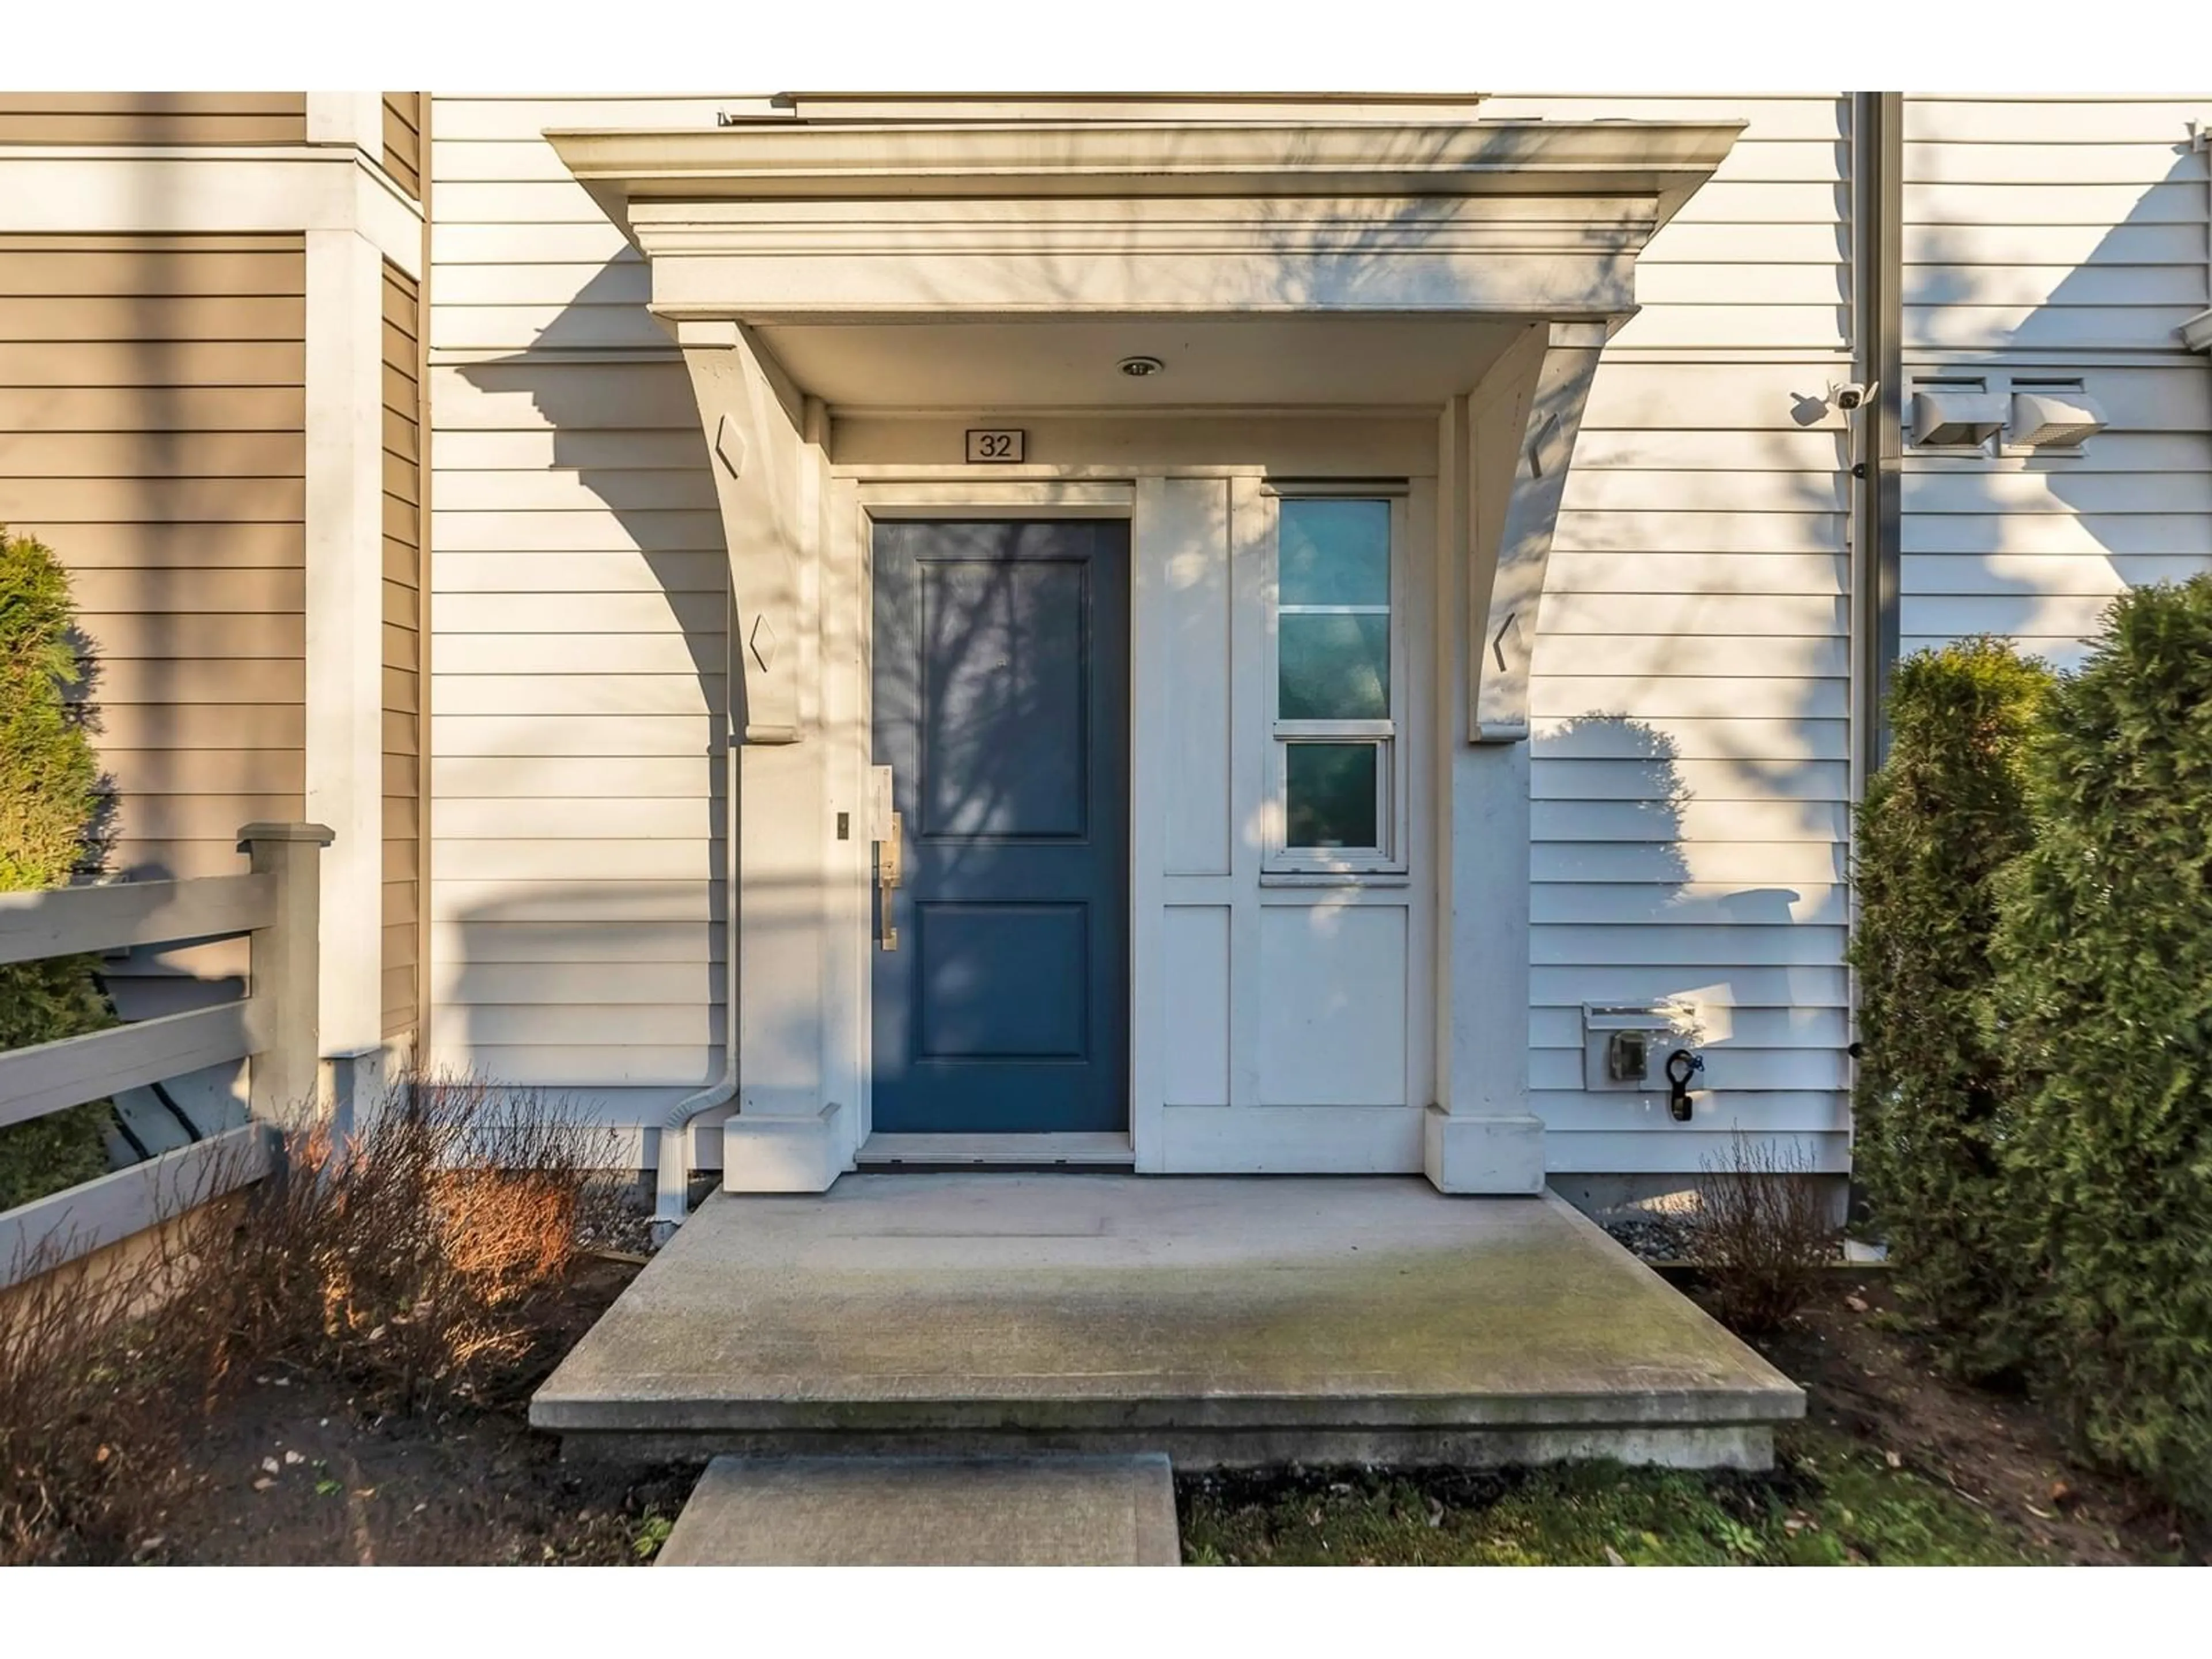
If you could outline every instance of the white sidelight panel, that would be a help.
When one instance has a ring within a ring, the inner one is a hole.
[[[1132,526],[1135,647],[1133,738],[1136,1008],[1133,1129],[1139,1168],[1164,1171],[1418,1170],[1420,1114],[1430,1094],[1428,718],[1417,694],[1432,659],[1425,627],[1434,513],[1427,453],[1408,447],[1394,461],[1414,475],[1382,489],[1346,482],[1334,497],[1376,501],[1394,543],[1391,612],[1370,607],[1389,643],[1395,728],[1355,721],[1352,735],[1279,719],[1281,507],[1257,469],[1214,477],[1139,477]],[[1393,757],[1389,802],[1376,801],[1378,824],[1397,823],[1388,870],[1363,867],[1339,857],[1284,859],[1285,780],[1277,760],[1287,730],[1306,741],[1383,739]],[[1369,442],[1357,417],[1311,425],[1305,450],[1358,455]],[[1345,659],[1356,672],[1373,655]]]
[[[1158,1026],[1162,1056],[1162,1103],[1170,1107],[1226,1107],[1229,1103],[1231,958],[1230,906],[1169,905],[1163,911],[1157,969],[1161,991]]]
[[[1158,507],[1141,520],[1143,580],[1158,592],[1153,659],[1164,675],[1163,729],[1158,733],[1164,814],[1161,853],[1164,876],[1228,876],[1231,872],[1232,811],[1231,620],[1228,485],[1225,480],[1162,480],[1146,504]]]
[[[1408,1097],[1407,998],[1407,915],[1402,905],[1324,902],[1264,905],[1260,914],[1260,1103],[1266,1106],[1374,1106],[1416,1104]]]

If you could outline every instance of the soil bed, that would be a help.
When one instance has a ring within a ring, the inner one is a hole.
[[[1505,1472],[1337,1470],[1184,1477],[1176,1483],[1187,1560],[1224,1564],[1853,1563],[2199,1564],[2212,1560],[2212,1526],[2177,1517],[2117,1479],[2069,1459],[2056,1429],[2029,1401],[1946,1383],[1890,1312],[1881,1275],[1836,1273],[1807,1310],[1757,1346],[1809,1392],[1808,1420],[1785,1431],[1771,1474],[1692,1474],[1595,1464]],[[635,1564],[650,1561],[697,1476],[696,1467],[631,1468],[561,1462],[554,1439],[527,1428],[525,1401],[538,1377],[518,1379],[513,1396],[419,1417],[369,1415],[330,1382],[265,1368],[199,1427],[185,1461],[185,1492],[138,1542],[137,1560],[183,1564]],[[558,1310],[563,1347],[609,1304],[637,1269],[629,1262],[594,1259],[572,1278]]]
[[[1939,1480],[2034,1547],[2077,1565],[2212,1565],[2212,1518],[2183,1516],[2124,1478],[2084,1465],[2068,1452],[2063,1427],[2028,1398],[1947,1382],[1896,1312],[1883,1275],[1838,1273],[1814,1304],[1773,1335],[1750,1339],[1773,1364],[1808,1389],[1808,1424],[1898,1455],[1905,1469]]]
[[[649,1562],[696,1480],[696,1468],[629,1468],[561,1462],[556,1440],[526,1426],[526,1386],[511,1399],[414,1417],[365,1414],[342,1388],[261,1367],[244,1392],[223,1403],[193,1437],[185,1464],[188,1490],[137,1547],[139,1561],[198,1565],[616,1565]],[[592,1260],[572,1278],[558,1310],[565,1347],[611,1303],[637,1270],[632,1263]]]

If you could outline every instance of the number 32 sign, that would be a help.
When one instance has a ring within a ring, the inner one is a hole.
[[[966,434],[966,461],[971,463],[1018,464],[1024,460],[1025,432],[1022,429],[967,429]]]

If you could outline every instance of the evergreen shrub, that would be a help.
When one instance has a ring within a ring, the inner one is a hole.
[[[47,546],[0,526],[0,891],[64,886],[87,854],[100,803],[98,764],[81,708],[69,695],[83,679],[67,574]],[[109,1105],[103,1101],[0,1129],[0,1211],[104,1174]],[[0,966],[0,1052],[76,1035],[114,1023],[93,980],[94,957],[76,957]]]
[[[1869,785],[1857,821],[1853,875],[1860,913],[1850,957],[1858,973],[1860,1056],[1855,1104],[1855,1165],[1890,1243],[1899,1297],[1926,1321],[1954,1370],[1984,1378],[2005,1370],[2019,1359],[2020,1294],[2016,1247],[2007,1242],[1996,1133],[2016,1078],[2003,1044],[1988,1042],[1982,1025],[1994,978],[1995,877],[2030,841],[2024,754],[2037,714],[2053,684],[2051,671],[2005,643],[1982,637],[1914,654],[1896,665],[1888,702],[1893,746]]]
[[[2212,576],[2142,587],[2115,601],[2088,660],[2050,697],[2027,765],[2035,842],[2004,877],[1996,946],[1999,975],[1987,1039],[2018,1054],[2027,1080],[2008,1114],[2002,1150],[2010,1202],[2021,1222],[2047,1328],[2038,1355],[2038,1384],[2065,1413],[2091,1453],[2144,1477],[2176,1503],[2212,1510]]]

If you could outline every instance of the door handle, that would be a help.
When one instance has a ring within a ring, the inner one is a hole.
[[[889,813],[886,836],[877,842],[877,884],[878,892],[880,948],[889,952],[898,949],[897,933],[895,919],[895,894],[902,879],[902,828],[901,814],[895,810]]]

